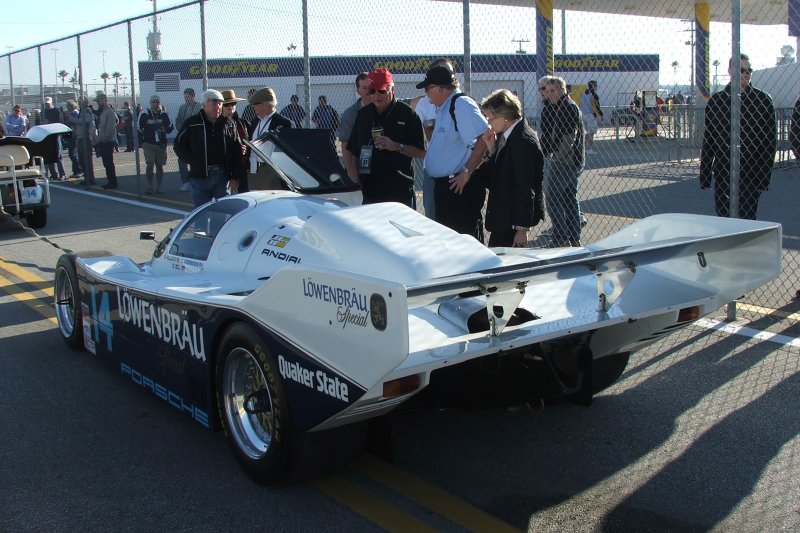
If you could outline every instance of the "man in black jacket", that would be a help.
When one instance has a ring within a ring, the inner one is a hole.
[[[273,89],[265,87],[250,95],[248,100],[255,113],[255,117],[249,124],[248,133],[250,141],[254,140],[271,131],[289,129],[293,127],[293,122],[276,111],[277,103],[277,98]],[[240,187],[240,190],[269,190],[282,188],[282,184],[278,178],[265,167],[263,162],[248,148],[245,154],[245,159],[248,165],[246,176],[247,182],[244,188]]]
[[[800,160],[800,97],[794,105],[791,122],[789,138],[791,149],[796,159]]]
[[[739,218],[756,219],[760,195],[768,189],[776,151],[776,123],[773,103],[769,95],[755,88],[750,84],[752,71],[748,56],[741,54],[740,69],[741,75],[739,201]],[[716,215],[723,217],[730,217],[730,187],[731,137],[730,133],[731,83],[722,90],[714,94],[705,108],[705,126],[700,165],[700,184],[702,189],[710,188],[713,176]],[[734,61],[733,57],[729,63],[729,73],[733,73]]]
[[[146,164],[147,189],[146,194],[151,195],[154,191],[153,181],[154,173],[154,165],[156,178],[155,193],[162,194],[163,169],[167,159],[167,135],[173,131],[173,126],[167,114],[161,110],[160,99],[157,94],[150,97],[150,106],[147,112],[141,114],[138,119],[138,130],[141,134],[142,142],[142,149]]]
[[[540,130],[540,140],[543,153],[548,157],[547,176],[545,183],[545,200],[548,214],[553,226],[550,246],[554,247],[581,246],[581,213],[578,195],[579,179],[585,163],[584,146],[585,136],[579,107],[569,97],[564,79],[559,77],[551,77],[545,81],[545,95],[549,104],[543,108]]]
[[[238,187],[238,182],[244,174],[244,168],[242,162],[242,144],[233,121],[222,115],[223,96],[218,90],[208,89],[203,95],[201,112],[188,118],[185,122],[175,141],[174,149],[177,156],[190,164],[189,177],[192,189],[192,197],[195,208],[213,199],[218,199],[225,196],[227,183],[230,180],[234,189]]]
[[[364,204],[392,201],[415,207],[412,159],[416,157],[422,159],[425,155],[425,140],[421,120],[408,104],[395,99],[393,76],[387,69],[379,68],[368,73],[371,103],[359,108],[347,145],[351,168],[357,169],[362,191]]]

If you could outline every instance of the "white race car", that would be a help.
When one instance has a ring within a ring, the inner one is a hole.
[[[348,207],[339,202],[280,191],[259,191],[232,196],[198,207],[158,244],[152,258],[141,265],[124,256],[95,257],[61,256],[55,272],[55,305],[61,336],[70,346],[87,350],[108,362],[124,376],[210,429],[224,428],[241,466],[255,479],[267,483],[285,480],[302,461],[296,452],[311,435],[384,415],[412,398],[441,406],[512,405],[564,396],[583,403],[621,376],[631,353],[709,313],[774,278],[781,268],[781,227],[776,223],[679,214],[659,215],[636,222],[608,238],[579,249],[488,249],[471,237],[456,233],[397,203]]]

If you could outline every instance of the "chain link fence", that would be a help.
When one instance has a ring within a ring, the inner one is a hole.
[[[521,101],[527,121],[538,129],[543,106],[537,80],[546,73],[565,78],[572,98],[579,106],[591,80],[596,83],[597,125],[579,182],[580,209],[585,219],[581,242],[591,243],[616,231],[631,220],[663,212],[684,212],[713,215],[724,191],[701,190],[698,177],[709,168],[700,162],[701,150],[718,149],[718,163],[724,166],[732,153],[741,152],[740,189],[732,191],[740,214],[752,208],[772,163],[771,183],[758,204],[758,217],[784,223],[784,273],[772,285],[747,296],[740,309],[782,308],[795,294],[798,284],[797,229],[782,199],[797,197],[797,155],[790,146],[792,108],[798,97],[800,70],[787,50],[769,42],[792,42],[787,33],[786,3],[745,3],[738,23],[712,22],[708,5],[671,0],[640,8],[656,18],[607,13],[553,10],[553,1],[490,3],[419,0],[374,3],[357,7],[331,1],[298,1],[209,0],[193,2],[67,38],[0,56],[0,108],[7,114],[17,104],[34,124],[49,95],[57,105],[103,92],[119,113],[127,101],[133,109],[156,93],[173,123],[188,87],[200,95],[205,88],[231,89],[244,98],[252,88],[273,87],[281,110],[295,95],[304,112],[303,127],[318,127],[312,120],[322,98],[340,114],[356,101],[355,78],[361,72],[383,67],[393,71],[397,98],[410,99],[423,94],[414,86],[422,80],[432,58],[452,58],[463,89],[478,101],[500,87],[513,91]],[[714,94],[724,90],[731,80],[752,79],[752,85],[772,96],[772,109],[754,111],[749,93],[718,110]],[[118,158],[117,175],[141,177],[138,151],[133,159]],[[729,142],[728,116],[731,106],[742,118],[741,140]],[[748,64],[729,71],[728,62],[740,34],[741,51],[750,55]],[[534,245],[545,244],[550,221],[533,228],[530,237]],[[758,172],[750,145],[757,141],[764,163]],[[165,172],[178,172],[178,162],[170,149]],[[120,126],[119,144],[125,148],[135,140]],[[613,2],[600,2],[597,11],[625,11]],[[728,13],[713,13],[713,19],[732,20]],[[749,24],[758,21],[771,22],[772,26]]]

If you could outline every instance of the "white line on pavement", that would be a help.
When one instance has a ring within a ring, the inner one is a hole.
[[[800,339],[781,334],[774,333],[767,331],[763,331],[748,327],[713,319],[700,319],[693,323],[698,326],[723,332],[750,337],[756,339],[775,343],[793,347],[800,347]]]

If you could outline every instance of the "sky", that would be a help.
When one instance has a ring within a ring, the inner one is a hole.
[[[447,54],[463,50],[460,4],[453,2],[422,2],[418,0],[370,0],[370,6],[383,12],[378,19],[362,9],[365,4],[348,0],[308,0],[312,55]],[[684,21],[567,12],[567,53],[643,53],[660,55],[660,84],[689,84],[692,47],[683,44],[691,38],[690,24]],[[208,57],[267,57],[302,55],[301,0],[211,0],[206,3]],[[151,12],[154,0],[81,0],[69,9],[63,0],[23,0],[14,2],[14,17],[0,20],[0,53],[17,50]],[[513,53],[521,46],[530,53],[535,52],[535,18],[533,10],[473,4],[471,8],[472,53]],[[130,74],[127,58],[127,31],[124,27],[82,39],[85,80],[96,81],[102,71]],[[167,13],[160,18],[163,59],[196,58],[200,55],[197,7]],[[749,52],[754,69],[773,66],[783,44],[797,47],[797,40],[787,35],[786,26],[743,26],[741,50]],[[42,69],[46,80],[62,69],[72,74],[77,63],[74,39],[42,47]],[[710,60],[718,59],[725,66],[730,55],[730,26],[712,22]],[[147,18],[132,24],[136,59],[146,59],[145,39],[152,23]],[[29,67],[29,74],[37,74],[35,51],[15,55],[15,61]],[[560,12],[556,12],[554,24],[554,46],[556,54],[561,52]],[[187,0],[156,0],[159,10],[182,4]],[[269,27],[263,36],[254,35],[252,28]],[[234,39],[229,26],[216,23],[221,20],[234,23]],[[0,66],[0,84],[6,82],[7,72]],[[15,62],[15,82],[24,76]],[[429,16],[419,16],[419,6],[423,6]],[[689,0],[660,0],[684,3]],[[727,74],[723,66],[719,76]]]

